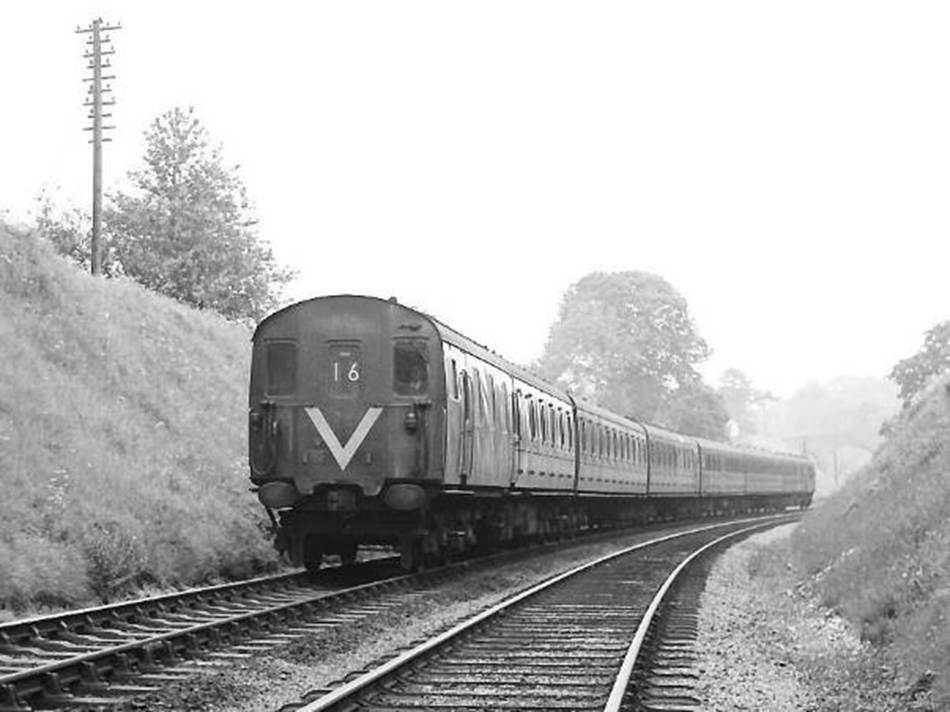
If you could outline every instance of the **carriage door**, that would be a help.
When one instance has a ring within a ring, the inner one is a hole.
[[[467,371],[462,371],[462,390],[461,394],[462,406],[462,425],[460,435],[461,439],[459,453],[460,460],[459,469],[460,482],[465,485],[472,472],[474,430],[473,413],[473,398],[471,377]]]
[[[522,410],[522,396],[521,391],[516,389],[511,396],[512,422],[513,458],[513,470],[511,476],[511,484],[515,484],[520,475],[524,473],[525,465],[525,448],[524,439],[526,436],[525,429],[524,414]]]

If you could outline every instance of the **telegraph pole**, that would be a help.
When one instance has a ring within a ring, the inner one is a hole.
[[[92,125],[83,129],[94,133],[90,141],[93,145],[93,222],[91,240],[91,273],[97,276],[101,270],[101,252],[100,248],[102,185],[102,143],[112,140],[103,136],[103,132],[115,128],[111,125],[103,125],[103,118],[111,118],[111,113],[103,113],[103,107],[115,105],[114,99],[103,100],[103,95],[112,92],[111,86],[103,83],[115,78],[114,75],[103,76],[103,70],[112,68],[108,56],[114,54],[114,49],[110,48],[103,50],[103,45],[111,45],[111,38],[103,33],[114,30],[121,29],[121,25],[106,25],[101,18],[96,18],[85,28],[77,28],[75,33],[92,35],[86,42],[87,50],[82,56],[90,61],[86,68],[92,70],[92,76],[83,79],[87,82],[91,82],[86,101],[83,105],[91,109],[88,118],[92,119]]]

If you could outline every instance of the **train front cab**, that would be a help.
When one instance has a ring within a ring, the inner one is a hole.
[[[260,324],[253,338],[249,420],[251,479],[258,488],[258,496],[278,525],[278,547],[288,552],[292,563],[317,568],[324,553],[337,553],[347,562],[355,557],[357,542],[400,543],[392,539],[420,529],[427,499],[440,481],[443,455],[445,384],[439,334],[429,318],[395,303],[371,298],[345,296],[320,298],[296,304],[272,315]]]

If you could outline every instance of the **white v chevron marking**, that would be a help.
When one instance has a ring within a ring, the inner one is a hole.
[[[380,415],[383,409],[379,407],[369,407],[344,447],[339,440],[319,408],[313,407],[304,409],[328,447],[341,469],[345,471],[353,456]]]

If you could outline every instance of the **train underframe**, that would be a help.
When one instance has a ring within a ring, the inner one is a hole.
[[[276,547],[295,565],[318,570],[325,555],[338,555],[344,564],[354,562],[360,545],[389,545],[399,550],[403,568],[411,571],[478,548],[500,547],[569,537],[588,530],[639,526],[652,522],[685,518],[779,511],[792,507],[805,508],[810,504],[810,495],[801,493],[648,497],[643,496],[539,494],[507,490],[446,490],[428,483],[417,483],[424,493],[420,506],[409,509],[395,509],[382,497],[362,497],[359,490],[323,489],[297,503],[294,508],[279,512]]]

